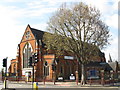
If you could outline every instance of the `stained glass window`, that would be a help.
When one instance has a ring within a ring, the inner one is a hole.
[[[22,51],[24,51],[23,54],[23,68],[29,68],[28,64],[28,60],[30,57],[32,53],[31,52],[31,48],[28,42],[25,46],[24,50]]]

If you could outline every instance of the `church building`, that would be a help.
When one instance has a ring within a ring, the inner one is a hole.
[[[30,77],[31,79],[33,74],[32,71],[32,67],[30,66],[28,66],[28,61],[31,56],[35,53],[37,53],[38,57],[38,61],[35,65],[35,71],[34,69],[35,75],[35,80],[37,81],[42,81],[45,76],[46,80],[53,80],[53,72],[55,71],[56,78],[60,77],[61,75],[65,80],[69,80],[69,78],[71,74],[75,76],[75,73],[77,65],[77,61],[73,56],[65,55],[62,56],[56,60],[56,57],[54,53],[52,53],[46,52],[44,45],[45,47],[45,45],[42,40],[43,39],[44,31],[43,31],[29,27],[31,26],[29,24],[26,28],[22,38],[19,44],[18,43],[17,54],[16,59],[11,60],[11,63],[9,69],[10,76],[27,77],[28,77],[30,81]],[[100,72],[95,72],[95,70],[99,71],[104,68],[103,67],[91,66],[89,63],[88,73],[91,73],[88,75],[93,75],[93,74],[93,73],[98,73]],[[94,63],[97,63],[106,62],[104,52],[103,54],[100,50],[100,55],[96,56],[95,62]],[[91,72],[90,68],[94,69],[93,72]],[[79,65],[79,67],[79,73],[81,70]],[[94,74],[94,75],[99,75],[98,74]],[[54,64],[54,68],[53,66]],[[79,74],[80,76],[80,73]]]

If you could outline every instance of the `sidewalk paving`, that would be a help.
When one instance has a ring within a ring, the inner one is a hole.
[[[99,84],[90,84],[92,85],[88,84],[82,85],[79,83],[77,86],[76,82],[55,82],[55,86],[53,82],[45,82],[45,84],[44,86],[44,82],[38,82],[38,86],[41,87],[49,86],[50,88],[50,86],[53,87],[51,86],[58,87],[120,87],[120,83],[108,84],[103,85]],[[10,80],[9,84],[21,84],[28,85],[32,85],[32,82],[29,82],[25,83],[24,81],[20,82],[11,82]]]
[[[67,90],[65,89],[69,90],[67,89],[72,90],[120,90],[120,83],[117,83],[113,85],[107,85],[109,84],[102,86],[104,85],[96,84],[91,84],[93,85],[85,84],[84,86],[82,85],[81,87],[80,82],[77,86],[76,82],[57,82],[56,81],[55,86],[53,82],[45,82],[45,84],[44,86],[44,82],[38,82],[38,87],[39,89],[37,90],[61,90],[62,87],[62,90]],[[32,82],[29,82],[25,83],[24,81],[22,82],[9,81],[8,87],[9,89],[14,88],[17,90],[32,90],[33,87]],[[1,86],[2,86],[0,89],[3,88],[3,82]]]

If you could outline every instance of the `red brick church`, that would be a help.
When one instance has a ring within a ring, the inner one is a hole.
[[[16,59],[11,60],[11,63],[9,69],[10,76],[28,77],[31,78],[32,74],[32,69],[29,65],[28,67],[28,60],[30,56],[34,53],[37,53],[38,55],[38,59],[39,59],[35,66],[35,77],[38,81],[42,80],[45,75],[47,81],[48,80],[52,80],[53,78],[53,69],[52,65],[54,64],[55,65],[56,77],[57,79],[60,76],[62,76],[64,79],[69,80],[69,77],[72,73],[75,77],[76,66],[77,68],[77,62],[74,58],[73,56],[65,55],[62,56],[56,60],[56,57],[54,53],[48,52],[45,50],[44,45],[42,41],[44,33],[44,31],[38,30],[30,27],[30,25],[29,24],[26,28],[20,43],[18,44],[17,53]],[[98,76],[97,76],[100,70],[104,68],[104,67],[101,66],[100,63],[106,62],[104,52],[103,54],[100,50],[100,54],[94,58],[94,62],[88,65],[85,65],[89,68],[87,68],[88,78],[90,75],[94,75],[96,77],[100,77]],[[79,65],[79,67],[79,73],[81,70]]]

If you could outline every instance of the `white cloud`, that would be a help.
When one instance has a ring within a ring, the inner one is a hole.
[[[28,17],[35,17],[38,16],[36,17],[40,16],[39,17],[45,14],[53,12],[57,10],[57,8],[38,8],[37,6],[36,10],[27,11],[26,9],[26,16]],[[28,16],[28,15],[29,15],[30,16]]]
[[[108,26],[112,27],[117,29],[118,27],[118,14],[115,14],[111,16],[107,16],[107,17],[106,21],[105,21]]]
[[[19,26],[17,25],[18,21],[15,19],[20,16],[16,14],[20,14],[18,12],[13,10],[13,8],[6,7],[0,6],[0,32],[1,30],[0,37],[1,44],[0,49],[0,53],[1,55],[0,60],[1,60],[6,57],[8,57],[9,60],[16,57],[17,45],[20,41],[20,40],[22,33],[23,26]],[[3,65],[0,65],[0,68],[1,66]],[[19,36],[18,34],[19,32]],[[0,63],[1,64],[3,63]]]
[[[105,56],[107,61],[109,60],[109,53],[111,56],[113,61],[117,60],[118,62],[118,36],[112,33],[110,33],[112,36],[112,40],[110,42],[111,46],[110,44],[106,49],[102,50],[103,51],[105,52]]]
[[[31,27],[44,31],[46,31],[47,24],[45,23],[40,23],[38,24],[30,24]]]
[[[118,0],[113,1],[115,2],[113,5],[113,10],[118,10]]]
[[[89,0],[86,0],[86,1],[87,3],[92,5],[96,7],[101,11],[102,15],[106,14],[110,14],[114,12],[114,10],[118,10],[117,9],[116,7],[119,5],[117,3],[119,2],[116,0],[92,0],[89,2],[87,2]]]

